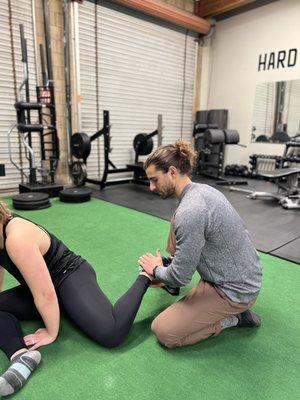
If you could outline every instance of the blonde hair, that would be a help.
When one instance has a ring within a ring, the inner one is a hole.
[[[172,144],[164,146],[161,146],[150,155],[145,162],[144,167],[145,171],[150,165],[154,165],[156,169],[168,172],[170,166],[175,166],[179,170],[181,174],[185,174],[190,175],[193,169],[195,162],[196,154],[190,143],[186,141],[181,140],[177,140],[174,145]]]
[[[8,207],[4,202],[0,200],[0,248],[3,248],[4,243],[3,242],[3,226],[8,220],[11,216],[11,212]]]

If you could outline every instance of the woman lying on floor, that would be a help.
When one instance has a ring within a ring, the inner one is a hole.
[[[128,291],[113,306],[97,284],[96,273],[89,263],[68,249],[60,240],[40,226],[21,217],[12,214],[4,203],[0,202],[0,292],[2,284],[4,268],[16,278],[21,285],[0,293],[0,347],[11,361],[10,367],[0,378],[0,396],[9,395],[19,390],[39,364],[42,355],[35,349],[54,342],[59,332],[60,306],[82,331],[99,344],[106,347],[114,347],[120,345],[125,339],[132,325],[144,295],[151,282],[151,278],[144,272],[141,273]],[[34,333],[23,337],[19,320],[27,320],[41,318],[45,326]]]

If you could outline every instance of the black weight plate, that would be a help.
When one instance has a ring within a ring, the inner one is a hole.
[[[81,158],[85,159],[89,156],[91,149],[91,142],[90,138],[86,133],[80,132],[72,135],[71,140],[71,151],[73,156],[79,159]]]
[[[13,196],[12,201],[13,199],[13,206],[15,209],[26,210],[35,210],[47,208],[51,206],[50,200],[49,199],[49,195],[45,193],[40,193],[30,192],[28,193],[23,193],[19,195]]]
[[[72,203],[81,203],[85,202],[90,201],[91,196],[79,197],[81,198],[75,197],[76,198],[70,197],[65,197],[61,195],[59,197],[61,202]]]
[[[32,203],[37,202],[44,201],[49,199],[49,195],[45,193],[35,192],[29,192],[27,193],[22,193],[18,195],[13,196],[12,199],[13,201],[17,201],[19,203]]]
[[[82,186],[85,184],[87,177],[87,171],[86,166],[83,162],[77,161],[76,161],[72,163],[70,170],[71,175],[73,182],[76,186]]]
[[[144,139],[148,136],[148,135],[144,133],[139,133],[141,134],[136,135],[133,142],[133,146],[135,151],[138,151],[138,155],[147,155],[151,153],[153,149],[153,142],[152,138],[150,138],[147,140]]]
[[[22,203],[14,202],[13,200],[13,206],[15,209],[22,210],[39,210],[43,209],[48,208],[52,205],[51,204],[49,200],[38,203],[37,202],[33,203]]]
[[[86,188],[69,188],[61,191],[60,190],[59,196],[60,200],[64,202],[82,202],[89,201],[91,196],[92,191],[90,189]]]

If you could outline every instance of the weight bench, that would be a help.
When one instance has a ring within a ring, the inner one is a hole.
[[[273,171],[261,171],[257,174],[259,176],[275,182],[278,186],[278,190],[276,193],[255,191],[234,187],[230,187],[230,191],[236,191],[241,192],[248,193],[247,197],[252,199],[263,198],[270,198],[278,201],[281,206],[286,209],[296,209],[300,208],[300,189],[298,185],[298,181],[300,174],[300,167],[293,167],[289,168],[284,168],[276,169]],[[286,182],[281,182],[282,178],[286,178]]]

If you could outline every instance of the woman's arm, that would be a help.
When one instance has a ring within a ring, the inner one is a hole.
[[[51,277],[36,240],[19,232],[9,234],[6,243],[6,248],[9,256],[20,271],[32,293],[35,305],[44,322],[46,330],[43,334],[37,335],[35,342],[39,341],[41,344],[33,343],[35,348],[52,342],[57,338],[59,327],[59,319],[60,315],[58,301]]]
[[[4,272],[5,272],[4,268],[0,265],[0,292],[1,292],[3,288],[4,278]]]

